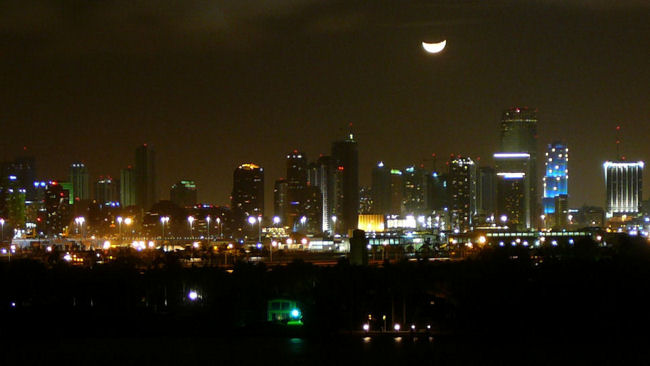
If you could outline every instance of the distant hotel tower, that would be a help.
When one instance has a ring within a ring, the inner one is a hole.
[[[233,179],[233,190],[231,200],[231,206],[237,220],[244,220],[243,224],[245,225],[246,216],[263,216],[264,212],[264,172],[262,167],[252,163],[248,163],[241,165],[234,170]],[[236,224],[241,225],[242,221]]]
[[[643,161],[633,162],[616,161],[616,162],[606,161],[603,165],[605,174],[606,196],[606,213],[607,217],[620,216],[624,214],[634,214],[639,212],[642,198],[642,178],[644,165]]]
[[[544,214],[551,214],[555,213],[555,198],[561,195],[568,195],[568,147],[564,144],[559,142],[555,142],[547,146],[547,151],[545,155],[545,175],[543,179],[544,193],[543,200],[543,206]]]
[[[145,211],[149,210],[153,204],[157,202],[156,176],[155,161],[155,152],[152,147],[148,146],[146,143],[136,149],[135,168],[135,178],[136,184],[135,189],[136,204]]]
[[[359,201],[359,182],[358,153],[357,144],[351,132],[346,140],[337,141],[332,144],[332,157],[334,169],[340,172],[340,177],[335,184],[335,203],[334,212],[337,217],[336,226],[336,231],[345,234],[350,230],[357,229],[358,223]]]

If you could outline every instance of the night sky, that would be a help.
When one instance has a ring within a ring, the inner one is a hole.
[[[295,148],[305,151],[310,160],[330,151],[332,141],[342,137],[351,121],[359,143],[362,184],[370,184],[370,168],[379,159],[396,168],[423,162],[436,152],[440,169],[451,152],[481,158],[481,162],[493,165],[491,155],[498,150],[501,110],[516,105],[539,108],[539,155],[546,144],[558,139],[569,143],[570,206],[604,205],[603,160],[616,158],[614,128],[622,125],[623,150],[628,159],[650,159],[650,1],[565,0],[514,1],[403,1],[261,0],[53,1],[7,0],[0,2],[0,115],[2,158],[9,159],[21,154],[24,146],[36,157],[39,177],[67,179],[69,166],[76,159],[86,163],[93,179],[100,175],[119,177],[119,170],[134,162],[134,149],[144,141],[155,146],[158,156],[160,198],[169,198],[168,187],[182,177],[196,180],[201,202],[228,204],[234,167],[249,160],[265,167],[267,205],[271,205],[273,180],[284,176],[284,155]],[[447,48],[439,55],[426,54],[419,43],[447,39]]]

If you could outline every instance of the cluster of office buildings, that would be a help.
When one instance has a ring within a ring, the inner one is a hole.
[[[500,123],[500,149],[493,154],[493,166],[464,155],[451,155],[442,168],[420,164],[397,169],[379,161],[372,169],[372,185],[363,188],[359,183],[359,162],[357,141],[352,133],[332,143],[330,153],[321,155],[310,161],[303,151],[294,150],[286,154],[286,176],[273,182],[273,209],[264,208],[265,186],[264,168],[254,163],[240,164],[234,172],[230,207],[218,208],[220,231],[234,237],[249,237],[263,226],[316,235],[348,235],[355,229],[374,231],[421,227],[463,233],[482,227],[507,227],[512,230],[555,229],[583,226],[604,226],[607,221],[623,223],[639,218],[642,208],[642,186],[643,162],[630,162],[621,158],[603,163],[606,192],[605,207],[570,208],[568,187],[569,171],[569,150],[566,144],[558,141],[545,144],[544,154],[538,157],[537,110],[525,107],[513,107],[504,111]],[[71,164],[69,180],[37,180],[34,157],[20,157],[3,164],[0,185],[0,214],[3,236],[7,225],[14,230],[9,235],[35,235],[54,236],[67,233],[74,217],[95,216],[87,222],[103,223],[114,228],[118,216],[131,215],[143,225],[156,226],[158,218],[178,207],[186,209],[185,214],[195,216],[203,228],[210,232],[210,214],[204,218],[206,210],[215,206],[197,204],[197,186],[191,179],[181,179],[170,188],[170,201],[158,201],[155,150],[145,143],[135,150],[135,163],[121,170],[119,179],[103,175],[91,184],[87,167],[81,161]],[[543,167],[543,174],[538,179],[538,171]]]

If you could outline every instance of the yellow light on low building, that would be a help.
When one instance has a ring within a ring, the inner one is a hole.
[[[367,231],[372,232],[382,232],[385,230],[384,215],[367,214],[363,214],[359,215],[358,224],[358,229]]]

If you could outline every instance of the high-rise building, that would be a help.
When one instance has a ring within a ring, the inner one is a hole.
[[[71,165],[70,172],[70,181],[72,184],[73,190],[72,192],[74,201],[86,200],[90,199],[89,178],[88,171],[85,165],[80,162],[76,162]]]
[[[518,229],[529,229],[533,227],[532,206],[533,199],[531,199],[532,190],[529,188],[531,184],[532,168],[530,160],[530,154],[526,153],[496,153],[493,155],[495,162],[495,167],[497,178],[497,215],[501,224],[508,224]]]
[[[321,230],[324,232],[331,232],[332,228],[332,220],[335,194],[331,193],[334,191],[335,173],[332,169],[331,158],[330,156],[320,156],[317,161],[309,165],[308,180],[308,185],[316,187],[320,189],[322,199],[321,206],[322,211],[321,216]]]
[[[36,180],[36,175],[35,158],[31,156],[16,157],[13,161],[4,163],[2,169],[3,170],[2,175],[6,177],[9,176],[15,176],[17,184],[20,188],[24,188],[26,192],[26,201],[31,201],[35,200],[35,188],[34,183]]]
[[[428,187],[427,183],[428,177],[427,178],[428,173],[422,168],[417,168],[413,166],[409,166],[402,171],[402,177],[404,185],[403,194],[405,213],[415,215],[424,214],[427,210],[427,201],[428,195],[427,191]]]
[[[569,222],[568,217],[569,213],[568,200],[568,195],[564,194],[561,194],[554,197],[554,228],[558,229],[566,229]]]
[[[371,187],[361,186],[359,196],[359,214],[366,215],[371,213],[373,204],[372,200],[372,196]]]
[[[371,188],[372,196],[372,213],[377,214],[386,215],[390,213],[391,193],[391,175],[390,170],[383,162],[379,162],[372,170],[372,184]]]
[[[544,195],[542,200],[543,204],[543,210],[544,214],[553,214],[555,211],[555,197],[562,195],[568,195],[568,149],[566,145],[560,142],[555,142],[548,145],[545,155],[545,174],[543,178]]]
[[[158,201],[156,182],[156,176],[155,151],[151,145],[143,144],[136,149],[135,160],[135,192],[136,204],[145,211],[149,210],[153,204]]]
[[[286,166],[288,190],[287,192],[288,198],[286,209],[286,218],[285,225],[291,227],[295,226],[296,222],[303,216],[303,208],[306,197],[306,191],[308,174],[307,169],[307,159],[305,154],[297,150],[286,155]]]
[[[404,187],[403,172],[397,169],[391,169],[390,172],[391,175],[390,180],[390,201],[389,214],[394,215],[401,215],[404,211],[403,207]]]
[[[351,132],[346,139],[341,141],[337,141],[332,144],[332,156],[333,164],[340,173],[340,190],[337,190],[336,200],[337,218],[337,231],[346,233],[357,228],[358,224],[359,193],[358,147]]]
[[[127,207],[136,205],[136,178],[135,171],[131,165],[126,168],[121,170],[120,179],[120,202],[122,207]]]
[[[247,225],[247,216],[259,217],[264,215],[264,169],[254,163],[247,163],[239,166],[234,170],[233,179],[233,189],[231,199],[232,212],[235,217],[235,226],[241,229]]]
[[[632,162],[620,161],[614,162],[610,161],[606,161],[603,166],[605,175],[606,195],[606,213],[607,217],[635,214],[639,212],[642,199],[642,178],[644,165],[644,161]]]
[[[452,226],[461,230],[467,230],[472,226],[474,217],[477,213],[477,167],[472,158],[457,156],[452,158],[449,163],[448,185],[450,202],[450,208]]]
[[[494,168],[487,166],[479,167],[477,186],[477,211],[480,218],[486,219],[496,213],[496,174]]]
[[[55,181],[51,181],[47,185],[45,192],[45,222],[44,233],[49,236],[53,236],[60,235],[64,230],[71,218],[70,200],[69,199],[70,192]]]
[[[10,175],[6,177],[2,177],[0,184],[0,217],[4,218],[12,228],[16,229],[20,229],[24,228],[26,220],[26,189],[22,187],[22,183],[19,182],[17,177],[13,175]]]
[[[537,155],[537,110],[532,108],[524,107],[513,107],[503,112],[501,123],[501,153],[525,153],[529,154],[529,159],[528,164],[530,168],[526,175],[527,184],[527,188],[530,192],[526,196],[529,201],[526,205],[530,207],[530,223],[526,226],[529,228],[535,225],[534,218],[538,217],[537,204],[538,197],[537,192],[537,173],[536,169]]]
[[[428,209],[432,211],[437,211],[442,210],[449,206],[448,200],[447,183],[447,174],[441,174],[437,172],[432,172],[428,177],[428,190],[427,188],[428,196]]]
[[[288,185],[287,180],[283,178],[275,181],[274,188],[274,215],[280,218],[282,225],[287,225],[287,217],[288,195]]]
[[[190,180],[182,180],[171,186],[170,192],[170,200],[177,205],[181,207],[193,207],[197,202],[197,190],[195,182]]]
[[[115,204],[119,202],[119,183],[114,181],[110,176],[105,177],[101,177],[96,181],[95,186],[95,200],[101,205]]]
[[[301,218],[304,217],[305,219],[304,229],[309,233],[317,233],[322,231],[322,201],[323,203],[321,190],[315,186],[307,186],[304,191],[304,200],[301,211]]]

